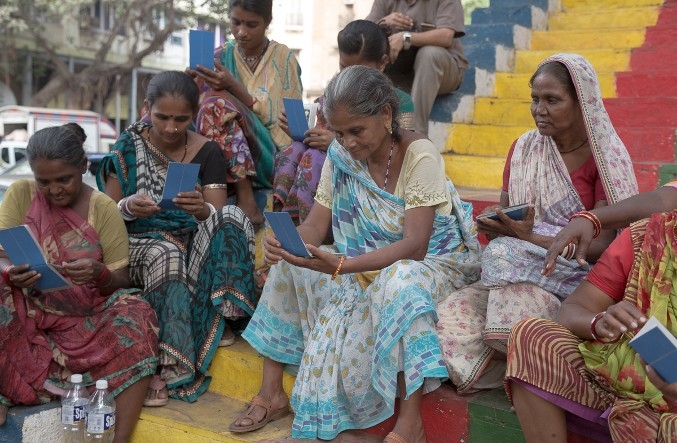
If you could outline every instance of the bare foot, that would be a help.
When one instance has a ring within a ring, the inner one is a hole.
[[[0,404],[0,426],[1,426],[5,424],[8,411],[8,407],[4,405]]]

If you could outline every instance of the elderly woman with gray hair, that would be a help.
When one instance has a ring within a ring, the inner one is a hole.
[[[230,426],[232,432],[250,432],[288,414],[288,399],[282,387],[282,374],[285,364],[300,366],[290,402],[295,414],[291,437],[333,439],[344,430],[368,428],[392,416],[398,391],[401,401],[398,421],[385,442],[426,442],[419,406],[423,393],[434,389],[448,376],[435,330],[436,300],[449,291],[477,280],[479,269],[478,245],[471,216],[471,205],[461,201],[452,183],[445,176],[443,160],[434,145],[422,135],[399,129],[397,96],[389,79],[377,69],[353,65],[336,75],[325,90],[325,114],[337,137],[328,150],[315,201],[307,219],[297,228],[313,258],[299,258],[283,250],[274,235],[266,237],[266,260],[273,265],[256,312],[242,336],[265,357],[262,386],[248,407]],[[333,231],[334,245],[320,246],[329,226]]]

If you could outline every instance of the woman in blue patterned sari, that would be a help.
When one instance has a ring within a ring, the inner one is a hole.
[[[302,259],[283,251],[274,235],[266,238],[266,260],[273,265],[256,312],[243,335],[264,358],[263,385],[248,407],[230,426],[232,432],[249,432],[289,413],[288,400],[281,383],[284,364],[300,366],[290,402],[295,413],[292,437],[331,439],[344,430],[368,428],[392,416],[398,391],[402,402],[396,426],[385,441],[425,442],[425,436],[419,409],[422,394],[436,388],[447,373],[435,330],[436,300],[451,290],[478,279],[479,252],[469,204],[462,202],[444,172],[444,162],[434,145],[418,133],[401,130],[397,122],[398,100],[390,80],[378,70],[364,66],[352,66],[338,73],[325,90],[325,113],[337,137],[330,147],[313,208],[298,229],[314,258]],[[330,246],[319,246],[331,225],[335,242]]]
[[[233,344],[234,336],[226,321],[250,315],[254,311],[253,248],[253,228],[240,209],[234,206],[226,206],[225,159],[219,145],[188,129],[197,113],[200,92],[190,76],[182,72],[170,71],[158,74],[149,81],[145,103],[152,123],[135,123],[125,131],[99,166],[97,180],[100,189],[117,201],[130,237],[130,276],[132,284],[144,290],[144,296],[157,312],[160,328],[161,367],[159,372],[152,380],[144,406],[161,406],[167,404],[169,396],[187,401],[194,401],[207,389],[211,376],[206,372],[218,346]],[[162,210],[156,203],[161,199],[169,162],[199,163],[200,169],[195,191],[180,194],[174,201],[178,209]]]

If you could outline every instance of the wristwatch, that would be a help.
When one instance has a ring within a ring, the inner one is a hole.
[[[407,31],[403,32],[403,49],[405,50],[409,50],[411,46],[411,33]]]

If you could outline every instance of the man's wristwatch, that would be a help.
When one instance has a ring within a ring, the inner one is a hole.
[[[403,32],[403,49],[405,50],[409,50],[411,46],[411,33],[407,31]]]

